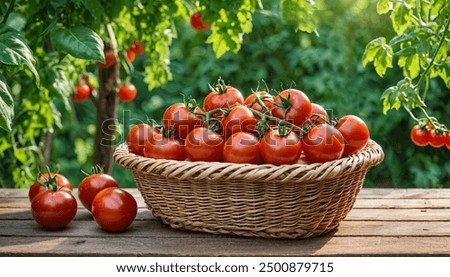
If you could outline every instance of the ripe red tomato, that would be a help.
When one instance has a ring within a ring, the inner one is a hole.
[[[315,123],[317,125],[327,123],[325,122],[329,120],[329,117],[327,111],[321,105],[314,103],[312,103],[312,113],[311,117],[310,117],[314,124]],[[322,116],[323,118],[319,117]],[[318,115],[320,116],[317,116]]]
[[[47,183],[52,183],[52,180],[49,180],[49,173],[42,173],[36,181],[30,188],[28,194],[29,200],[32,201],[35,196],[40,192],[48,190]],[[54,180],[58,189],[64,190],[69,192],[73,192],[73,187],[68,179],[64,176],[60,174],[56,173],[50,173],[50,176],[55,179]]]
[[[119,87],[118,95],[119,99],[123,102],[129,102],[135,99],[136,95],[137,95],[137,91],[136,87],[132,84],[125,84]]]
[[[111,176],[107,174],[100,173],[96,173],[88,176],[83,179],[80,183],[78,187],[78,197],[83,206],[90,211],[91,211],[92,202],[96,195],[98,193],[102,190],[109,187],[119,187],[119,185],[115,179]]]
[[[144,53],[144,43],[138,41],[136,39],[130,47],[129,50],[135,53],[136,55],[140,55]]]
[[[345,142],[345,146],[343,154],[344,157],[356,153],[366,146],[369,140],[370,136],[368,127],[362,119],[354,115],[346,115],[339,119],[336,127],[341,134],[344,138]]]
[[[99,192],[95,197],[92,204],[92,214],[94,219],[103,230],[110,232],[121,232],[128,228],[136,217],[137,213],[137,203],[133,196],[126,191],[119,188],[109,187],[111,188],[106,188]]]
[[[187,156],[183,142],[177,139],[169,137],[166,137],[161,134],[156,134],[146,141],[144,148],[144,156],[149,158],[160,159],[165,159],[176,160],[180,161],[185,160]]]
[[[429,133],[429,143],[432,147],[437,148],[443,147],[446,143],[447,137],[446,133],[438,131],[435,130],[437,129],[432,129]]]
[[[89,98],[91,94],[91,89],[89,85],[87,84],[77,84],[75,88],[75,92],[72,96],[74,101],[81,102],[82,102]]]
[[[302,140],[303,150],[307,160],[309,163],[313,163],[317,162],[321,163],[334,160],[341,158],[344,151],[345,146],[345,142],[344,138],[340,132],[334,127],[328,124],[319,124],[321,125],[314,126],[309,132]]]
[[[191,131],[188,135],[185,142],[185,148],[189,161],[206,161],[210,162],[222,160],[224,140],[222,136],[215,132],[205,127],[198,127]]]
[[[255,102],[257,96],[260,98],[269,111],[272,109],[273,105],[273,96],[268,93],[269,92],[263,91],[258,91],[260,92],[253,93],[246,98],[243,104],[259,112],[267,113],[261,106],[258,102]]]
[[[195,12],[195,13],[191,15],[190,22],[192,27],[197,30],[199,31],[203,31],[209,28],[210,24],[202,21],[202,14],[198,12]]]
[[[202,126],[202,118],[200,115],[196,115],[188,109],[184,103],[175,103],[166,109],[163,115],[163,125],[165,130],[174,130],[174,134],[177,138],[185,140],[190,131],[197,127]],[[200,112],[201,109],[197,107],[195,112]]]
[[[205,97],[204,101],[203,108],[206,112],[219,108],[227,108],[232,106],[237,103],[242,104],[244,103],[244,99],[242,93],[237,89],[231,86],[227,86],[222,83],[217,86],[217,90],[211,92]]]
[[[430,134],[427,126],[425,126],[421,127],[421,126],[417,124],[415,125],[414,125],[410,132],[410,138],[415,145],[423,147],[428,145],[430,141]]]
[[[258,138],[254,135],[249,133],[243,132],[237,132],[232,135],[225,143],[223,150],[223,161],[233,163],[243,163],[258,164],[262,163],[262,157]]]
[[[299,90],[293,89],[288,89],[280,92],[274,99],[274,106],[272,110],[272,115],[281,119],[285,119],[289,121],[298,126],[302,126],[305,120],[311,116],[312,110],[312,105],[309,99],[306,94]]]
[[[105,59],[105,63],[97,62],[96,63],[98,67],[103,68],[107,68],[111,67],[115,62],[116,64],[117,58],[116,54],[114,51],[110,50],[111,51],[106,51],[104,54]]]
[[[292,164],[297,163],[300,157],[302,150],[302,144],[300,140],[294,132],[289,132],[287,135],[282,133],[286,132],[279,129],[271,129],[265,134],[260,143],[261,151],[263,159],[266,163],[270,163],[276,165],[288,164]]]
[[[126,141],[130,152],[139,155],[143,156],[143,152],[145,144],[145,142],[149,139],[154,135],[160,133],[160,131],[156,128],[155,127],[145,123],[141,123],[134,126],[129,130]]]
[[[63,190],[46,190],[37,194],[33,199],[31,203],[32,216],[39,224],[48,229],[61,229],[71,222],[75,216],[78,208],[76,200],[70,192]]]
[[[129,62],[133,62],[135,60],[136,54],[135,52],[131,50],[127,50],[125,53],[126,58]]]
[[[249,108],[243,105],[236,105],[231,109],[229,113],[222,122],[225,137],[228,137],[235,133],[240,132],[247,132],[249,133],[253,131],[257,122],[258,121]]]

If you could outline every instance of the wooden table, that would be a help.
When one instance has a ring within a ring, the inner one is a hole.
[[[80,208],[74,221],[66,228],[60,231],[45,231],[32,218],[26,190],[0,189],[0,256],[224,256],[450,256],[450,189],[363,189],[360,193],[353,209],[336,231],[320,237],[302,240],[248,238],[232,236],[222,236],[196,232],[174,230],[155,219],[146,208],[142,198],[134,188],[130,190],[138,201],[139,209],[137,217],[127,232],[120,234],[110,234],[102,231],[92,219],[87,209]]]

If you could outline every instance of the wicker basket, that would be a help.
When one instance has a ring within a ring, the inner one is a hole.
[[[267,164],[259,165],[178,161],[150,159],[130,153],[126,145],[119,146],[114,153],[116,162],[126,168],[132,170],[139,190],[153,215],[174,228],[222,234],[230,234],[271,238],[304,238],[317,236],[335,229],[351,209],[369,168],[378,164],[383,160],[384,155],[380,146],[371,140],[362,151],[349,157],[321,164],[300,164],[277,166]]]

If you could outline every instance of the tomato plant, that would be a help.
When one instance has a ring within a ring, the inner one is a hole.
[[[205,127],[198,127],[191,131],[188,135],[185,141],[185,147],[188,159],[191,161],[205,161],[210,162],[217,161],[221,161],[223,156],[223,149],[224,141],[223,137],[219,134]]]
[[[345,142],[344,138],[340,132],[334,127],[328,124],[319,124],[321,125],[314,126],[302,140],[303,149],[306,159],[310,163],[321,163],[334,160],[341,158],[344,151],[345,146]]]
[[[368,127],[362,119],[354,115],[347,115],[340,118],[336,126],[337,130],[341,133],[344,138],[345,142],[345,147],[342,156],[348,156],[352,154],[356,153],[362,149],[368,143],[370,136]]]
[[[129,46],[129,51],[132,52],[133,52],[137,55],[141,55],[144,54],[145,50],[144,49],[144,43],[136,40],[134,40],[134,41],[130,47]]]
[[[303,92],[299,90],[293,89],[288,89],[281,91],[278,95],[274,97],[274,106],[272,110],[272,115],[276,117],[290,121],[296,125],[300,126],[311,116],[312,110],[312,105],[307,95]]]
[[[164,113],[162,118],[164,129],[168,131],[173,130],[175,136],[180,139],[184,140],[187,136],[190,131],[197,127],[200,127],[202,124],[202,117],[196,113],[201,112],[201,109],[197,107],[195,103],[191,102],[189,100],[185,103],[177,103],[173,104],[166,109]]]
[[[180,161],[185,160],[187,156],[184,143],[176,138],[164,136],[162,133],[153,135],[150,139],[146,141],[143,152],[145,157],[157,159],[165,159],[176,160]]]
[[[130,83],[119,86],[118,95],[119,99],[123,102],[129,102],[135,99],[137,94],[137,90],[135,86],[132,84],[128,84]]]
[[[134,126],[130,129],[127,135],[126,141],[130,152],[139,155],[143,156],[143,152],[146,141],[156,134],[160,133],[159,129],[158,129],[153,125],[142,123]]]
[[[56,185],[58,189],[64,190],[69,192],[73,192],[73,187],[69,180],[64,176],[58,173],[42,173],[36,181],[29,189],[28,196],[30,201],[34,200],[33,199],[39,192],[47,190],[49,184],[54,185]],[[51,176],[50,178],[48,177]]]
[[[137,214],[137,203],[133,196],[128,192],[119,188],[111,187],[110,188],[106,188],[99,192],[95,197],[92,204],[92,214],[94,219],[103,230],[110,232],[122,232],[128,228],[134,220]]]
[[[261,140],[261,152],[263,159],[266,163],[270,163],[276,165],[288,164],[292,164],[297,163],[300,157],[302,150],[302,144],[300,140],[295,133],[288,129],[284,128],[279,128],[277,129],[272,129],[267,132]]]
[[[219,79],[216,86],[211,88],[212,91],[205,97],[203,105],[203,109],[207,112],[216,109],[221,108],[225,108],[233,106],[235,104],[244,104],[244,98],[241,92],[237,89],[231,86],[226,85],[222,79]]]
[[[119,187],[119,185],[115,179],[111,175],[103,173],[97,172],[99,173],[94,173],[84,178],[80,183],[78,187],[78,197],[83,206],[90,211],[92,207],[92,203],[96,195],[101,191],[106,188],[113,187]]]
[[[38,193],[33,199],[31,203],[32,216],[39,224],[48,229],[59,229],[63,228],[72,221],[76,214],[78,206],[76,200],[70,192],[63,190],[58,190],[57,187],[53,187]]]
[[[242,163],[259,164],[263,162],[262,158],[259,139],[254,135],[249,133],[243,132],[236,132],[230,137],[226,141],[224,145],[223,152],[223,161],[233,163]]]
[[[191,15],[190,20],[191,26],[195,29],[199,31],[203,31],[208,29],[210,25],[208,22],[203,22],[202,18],[202,14],[198,12],[196,12]]]

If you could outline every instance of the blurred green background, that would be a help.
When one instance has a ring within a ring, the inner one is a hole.
[[[149,92],[139,72],[143,72],[142,65],[147,56],[138,56],[134,64],[136,71],[131,80],[138,87],[138,98],[130,103],[121,103],[119,109],[120,133],[117,137],[117,145],[123,142],[130,125],[151,118],[159,120],[168,105],[182,101],[182,94],[202,99],[209,91],[208,85],[214,83],[220,76],[247,95],[253,90],[264,87],[263,80],[274,90],[293,86],[305,92],[313,102],[319,103],[337,117],[347,114],[356,114],[366,121],[371,132],[371,137],[383,147],[386,161],[369,171],[365,181],[365,187],[450,187],[450,162],[448,149],[418,148],[409,140],[409,132],[414,122],[403,110],[382,115],[381,93],[402,78],[399,69],[389,71],[383,79],[378,76],[370,64],[366,69],[362,65],[361,58],[366,44],[374,38],[381,36],[392,37],[393,32],[388,16],[381,16],[376,13],[376,0],[324,0],[319,3],[319,22],[318,35],[295,32],[294,28],[282,22],[278,15],[258,12],[254,16],[252,33],[245,36],[242,48],[237,54],[226,54],[217,60],[210,45],[204,43],[209,31],[199,32],[192,29],[188,22],[177,22],[178,37],[171,47],[171,68],[174,78],[163,87]],[[92,102],[88,101],[83,103],[74,103],[74,112],[62,112],[61,119],[63,128],[54,131],[51,164],[59,164],[60,170],[76,186],[83,177],[81,170],[89,171],[92,165],[93,144],[95,129],[95,110]],[[450,103],[445,86],[438,81],[432,81],[428,101],[430,110],[448,126],[448,114]],[[115,165],[113,175],[123,187],[134,187],[135,183],[130,171]],[[277,5],[276,1],[265,1],[265,5]],[[65,111],[63,103],[58,103],[61,111]]]

